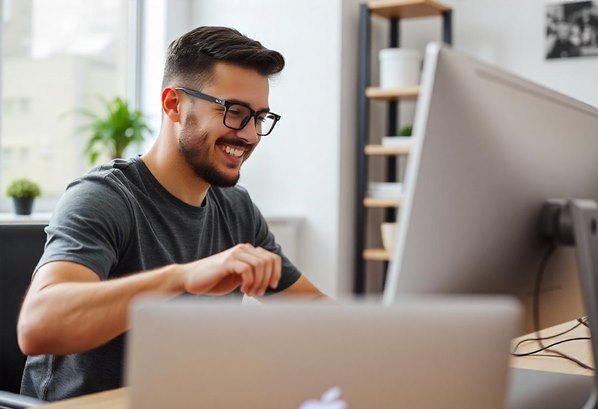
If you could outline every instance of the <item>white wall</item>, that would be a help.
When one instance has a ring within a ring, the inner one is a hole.
[[[286,58],[286,68],[271,84],[270,103],[273,111],[283,116],[273,135],[263,139],[260,146],[244,166],[240,183],[247,188],[264,215],[268,217],[292,216],[302,218],[301,234],[302,244],[296,262],[300,269],[322,289],[332,295],[350,291],[353,278],[352,268],[353,226],[350,222],[354,213],[353,184],[354,171],[355,109],[357,50],[357,0],[304,0],[300,1],[280,0],[261,0],[257,2],[242,0],[192,0],[172,2],[168,10],[173,15],[187,15],[185,19],[167,18],[167,43],[180,34],[200,25],[220,25],[233,27],[270,48],[280,51]],[[341,116],[349,122],[342,123]]]
[[[598,83],[595,79],[598,71],[598,57],[586,57],[569,59],[545,60],[545,19],[546,5],[559,2],[554,0],[441,0],[453,8],[453,36],[455,48],[471,54],[483,60],[507,69],[517,74],[598,107]],[[413,45],[423,50],[427,38],[433,33],[440,30],[439,25],[432,19],[405,22],[404,29],[405,45]]]

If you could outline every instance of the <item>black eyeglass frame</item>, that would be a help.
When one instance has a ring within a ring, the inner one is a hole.
[[[203,93],[199,91],[184,87],[176,87],[175,90],[183,92],[191,96],[221,105],[225,108],[223,119],[223,123],[227,128],[235,130],[241,130],[248,124],[250,119],[253,118],[256,126],[259,119],[259,115],[264,113],[273,116],[274,123],[268,132],[264,134],[260,133],[256,133],[260,136],[266,136],[270,134],[275,127],[277,122],[281,119],[281,116],[270,111],[256,111],[254,110],[246,104],[239,102],[232,102],[211,96]],[[239,105],[245,107],[250,111],[250,115],[242,120],[240,127],[233,127],[226,124],[226,117],[229,107],[233,105]]]

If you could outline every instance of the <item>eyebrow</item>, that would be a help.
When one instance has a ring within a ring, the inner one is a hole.
[[[235,99],[223,99],[226,101],[232,103],[236,103],[247,106],[251,108],[250,104],[247,103],[247,102]],[[253,111],[260,112],[269,112],[271,108],[267,107],[265,108],[263,108],[255,110]]]

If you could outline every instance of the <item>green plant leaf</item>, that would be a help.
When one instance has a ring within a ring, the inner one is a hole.
[[[79,115],[86,119],[87,123],[77,129],[88,134],[88,138],[83,151],[88,157],[90,163],[94,164],[102,153],[107,154],[113,159],[122,157],[127,147],[133,143],[140,143],[144,141],[146,136],[153,134],[144,115],[138,110],[132,111],[127,101],[119,97],[109,100],[101,98],[104,110],[101,115],[87,110],[76,111]]]
[[[397,133],[398,136],[411,136],[412,134],[412,125],[406,125],[401,127],[400,127]]]
[[[19,198],[36,197],[41,195],[41,190],[38,184],[29,179],[22,178],[15,180],[9,184],[6,191],[6,195],[9,197]]]

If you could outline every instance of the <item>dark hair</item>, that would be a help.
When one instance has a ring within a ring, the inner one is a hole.
[[[225,62],[252,69],[265,76],[270,76],[280,72],[284,67],[284,58],[279,52],[265,48],[260,42],[249,38],[234,29],[225,27],[199,27],[174,40],[168,47],[162,86],[163,88],[171,84],[175,79],[198,82],[202,85],[211,79],[213,66],[218,62]]]

